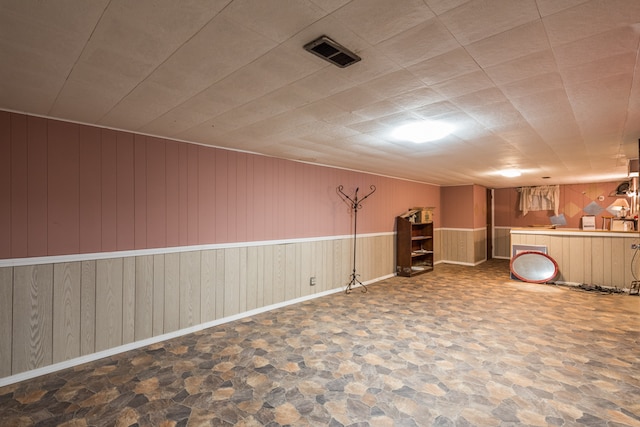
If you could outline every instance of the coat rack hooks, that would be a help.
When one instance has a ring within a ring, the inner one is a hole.
[[[359,188],[356,188],[353,198],[343,192],[344,187],[340,184],[337,188],[337,192],[342,199],[350,205],[350,209],[354,212],[354,229],[353,237],[354,235],[353,254],[353,270],[351,276],[350,281],[345,290],[345,294],[349,294],[354,286],[361,285],[363,293],[368,291],[367,287],[361,282],[358,279],[359,274],[356,273],[356,258],[357,236],[357,216],[358,210],[362,208],[362,202],[370,196],[376,191],[375,185],[370,185],[370,192],[361,198],[358,197]]]

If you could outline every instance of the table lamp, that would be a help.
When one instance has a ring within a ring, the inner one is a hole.
[[[629,204],[627,200],[622,198],[618,198],[611,206],[610,209],[616,211],[617,211],[617,217],[620,218],[625,218],[629,209]]]

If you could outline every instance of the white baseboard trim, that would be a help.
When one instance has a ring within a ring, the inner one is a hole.
[[[241,319],[277,309],[317,298],[345,291],[346,284],[342,287],[332,289],[255,309],[223,318],[185,328],[175,331],[138,341],[57,363],[34,369],[2,378],[0,378],[0,387],[2,387],[80,365],[119,354],[125,352],[161,342]],[[389,274],[362,283],[368,286],[389,278],[395,277],[395,274]],[[354,287],[352,292],[358,291],[358,287]]]

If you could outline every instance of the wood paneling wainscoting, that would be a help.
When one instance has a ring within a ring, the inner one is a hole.
[[[511,244],[516,245],[541,245],[547,247],[547,253],[557,262],[559,273],[555,280],[572,284],[585,284],[622,289],[628,289],[635,277],[640,277],[640,261],[633,262],[636,250],[631,248],[631,243],[639,243],[640,235],[635,232],[586,231],[561,229],[555,230],[511,229]]]
[[[493,232],[493,248],[494,252],[493,257],[503,259],[510,259],[511,255],[511,237],[510,235],[511,227],[494,227]]]
[[[441,228],[438,241],[440,242],[439,251],[442,254],[438,257],[442,262],[466,265],[476,265],[482,262],[486,261],[486,228],[471,229],[453,228]]]
[[[342,236],[322,239],[299,239],[288,241],[178,248],[105,254],[82,255],[83,259],[65,260],[73,257],[26,258],[0,261],[0,386],[38,375],[34,370],[77,359],[79,363],[132,348],[130,344],[169,334],[229,318],[234,319],[243,314],[273,308],[302,298],[343,290],[349,281],[353,266],[353,237]],[[371,282],[393,275],[395,270],[393,232],[358,236],[356,266],[362,282]],[[311,276],[316,277],[316,286],[310,286]]]

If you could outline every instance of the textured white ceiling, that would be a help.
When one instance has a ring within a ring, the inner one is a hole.
[[[640,37],[640,1],[636,0],[198,0],[63,0],[52,2],[36,0],[2,0],[0,6],[0,109],[22,112],[303,161],[365,171],[443,185],[478,184],[490,187],[606,181],[626,178],[628,158],[637,158],[640,133],[640,63],[637,56]],[[414,119],[444,120],[456,126],[452,136],[421,145],[392,140],[392,127]],[[306,52],[301,46],[325,34],[363,57],[357,64],[342,70]],[[497,175],[500,168],[522,168],[523,176],[508,180]]]

